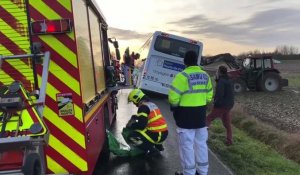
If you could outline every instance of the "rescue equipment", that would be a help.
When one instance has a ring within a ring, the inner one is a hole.
[[[4,171],[0,170],[0,174],[4,173],[5,174],[9,173],[13,174],[22,172],[25,175],[30,175],[45,174],[45,162],[42,158],[43,152],[43,146],[48,143],[48,135],[49,137],[48,129],[43,120],[43,108],[45,96],[45,92],[48,75],[48,68],[50,55],[49,52],[42,54],[24,55],[6,56],[8,57],[0,56],[1,62],[5,60],[14,59],[28,59],[28,57],[32,58],[44,56],[42,84],[41,88],[38,94],[34,94],[39,98],[37,98],[28,92],[20,81],[13,81],[10,85],[6,84],[0,86],[0,150],[1,162],[5,162],[12,159],[19,159],[22,161],[19,169]],[[2,80],[0,82],[6,82],[8,81]]]
[[[109,150],[114,154],[117,156],[122,157],[133,157],[141,155],[145,153],[144,151],[138,148],[131,145],[127,145],[118,140],[112,133],[107,130],[107,134],[109,145]],[[128,141],[128,137],[131,131],[131,130],[127,128],[123,128],[122,133],[122,135],[126,142],[129,143]]]

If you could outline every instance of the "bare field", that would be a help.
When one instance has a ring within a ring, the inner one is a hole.
[[[285,89],[281,91],[273,93],[255,92],[247,92],[243,94],[235,96],[236,102],[241,104],[248,113],[274,126],[279,129],[286,131],[290,133],[300,133],[300,93],[295,92],[290,89]]]
[[[282,64],[276,64],[275,67],[284,75],[298,73],[300,73],[300,60],[284,60],[283,59]]]

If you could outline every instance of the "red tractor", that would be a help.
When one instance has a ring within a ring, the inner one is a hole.
[[[271,55],[266,55],[258,56],[256,57],[250,56],[242,60],[238,60],[229,53],[221,54],[215,56],[203,58],[201,65],[204,66],[221,61],[224,61],[231,70],[228,72],[229,76],[234,82],[234,92],[239,93],[246,91],[247,89],[252,90],[264,91],[269,92],[274,92],[279,90],[283,87],[288,85],[288,80],[284,79],[280,76],[280,72],[274,67],[274,63]]]

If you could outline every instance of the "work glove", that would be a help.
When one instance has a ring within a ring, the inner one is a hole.
[[[126,128],[131,128],[132,125],[138,121],[135,119],[136,115],[132,115],[131,119],[130,119],[126,125]]]

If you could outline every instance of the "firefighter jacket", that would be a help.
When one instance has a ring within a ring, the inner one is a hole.
[[[201,128],[206,126],[205,122],[206,114],[206,104],[212,100],[213,92],[210,76],[198,66],[189,66],[180,73],[176,75],[173,81],[169,91],[168,99],[172,109],[174,109],[173,112],[176,123],[178,127],[189,129],[197,128]]]
[[[133,129],[138,132],[142,135],[149,141],[153,143],[159,143],[161,142],[161,138],[164,134],[162,133],[167,132],[167,124],[161,113],[159,109],[154,103],[150,102],[144,102],[139,106],[138,110],[137,115],[133,115],[127,125],[127,128]],[[151,133],[156,133],[158,134],[158,138],[151,138],[152,134],[148,134]]]

